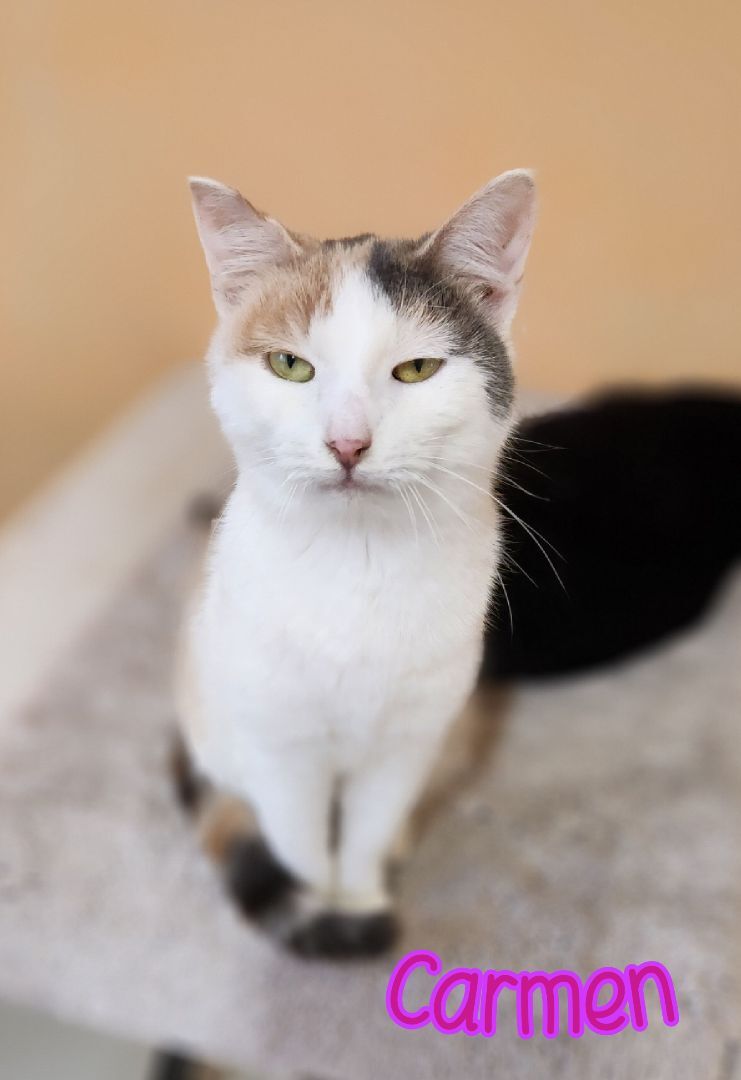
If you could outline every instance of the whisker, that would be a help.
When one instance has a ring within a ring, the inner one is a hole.
[[[513,566],[530,581],[535,588],[540,588],[536,581],[505,548],[501,556],[503,564],[507,565],[511,564]]]
[[[474,520],[451,501],[440,488],[427,479],[420,476],[419,481],[433,493],[444,501],[464,525],[475,533]]]
[[[492,491],[488,491],[459,473],[437,464],[431,463],[431,467],[435,468],[448,474],[486,495],[508,512],[513,514]],[[541,534],[534,527],[526,526],[532,529],[533,533],[552,549],[559,558],[564,558],[561,554],[549,540]],[[526,525],[521,518],[516,518],[521,524]]]
[[[425,501],[417,489],[416,484],[411,484],[409,489],[421,511],[424,518],[427,523],[436,546],[440,547],[440,539],[437,533],[429,512],[427,505]]]
[[[550,502],[551,501],[550,497],[540,495],[531,491],[520,484],[505,472],[503,471],[502,476],[503,480],[508,484],[516,488],[525,494],[540,501]]]
[[[504,462],[509,455],[513,460],[537,473],[541,476],[548,478],[548,474],[544,471],[525,459],[509,446],[506,446],[503,455]]]
[[[446,462],[452,465],[459,465],[466,468],[472,468],[486,473],[491,475],[492,470],[488,467],[463,459],[457,458],[449,461],[448,458],[435,455],[427,455],[426,460],[430,462]],[[521,485],[513,479],[504,470],[502,471],[503,479],[507,482],[533,498],[543,501],[551,501],[549,497],[537,494],[533,492]],[[546,476],[540,470],[535,470]]]
[[[510,438],[511,439],[519,443],[526,443],[541,448],[541,450],[527,451],[532,453],[541,452],[544,450],[562,450],[566,449],[562,446],[547,443],[522,436],[516,430],[511,433]]]
[[[553,562],[543,545],[537,537],[541,535],[537,531],[529,526],[502,501],[493,495],[494,500],[497,504],[503,510],[524,529],[533,541],[538,547],[544,556],[564,592],[567,592],[564,583]],[[554,547],[554,550],[559,557],[564,558]],[[552,547],[554,546],[543,537],[542,539]]]
[[[529,526],[523,519],[508,507],[498,496],[476,484],[460,474],[437,464],[431,463],[431,468],[435,468],[457,479],[488,496],[503,510],[524,529],[543,554],[562,588],[566,592],[565,585],[552,560],[543,545],[547,544],[559,558],[564,558],[553,544],[533,527]]]
[[[419,547],[419,535],[417,526],[416,515],[414,514],[412,505],[409,497],[400,484],[392,482],[391,486],[399,495],[406,509],[413,527],[415,540],[415,545]]]
[[[446,462],[476,469],[484,472],[488,474],[493,471],[488,467],[459,458],[450,460],[449,458],[435,455],[427,455],[426,460],[440,462]]]
[[[480,492],[489,498],[493,498],[491,491],[486,489],[465,477],[461,474],[455,471],[449,469],[437,463],[430,462],[431,467],[439,470],[467,484],[476,490]]]
[[[297,470],[291,470],[278,487],[279,492],[285,485],[290,483],[292,485],[280,507],[277,518],[277,524],[280,528],[283,523],[288,509],[292,501],[298,487],[299,481],[295,480]]]
[[[497,572],[496,578],[500,585],[506,602],[509,614],[510,631],[512,636],[514,636],[514,625],[512,609],[505,585],[501,573]]]

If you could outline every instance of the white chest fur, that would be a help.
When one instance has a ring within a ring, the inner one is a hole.
[[[219,783],[249,797],[254,762],[264,753],[302,747],[330,758],[332,769],[346,773],[393,741],[414,736],[434,742],[461,707],[472,686],[479,660],[482,629],[496,557],[495,521],[491,504],[482,505],[475,529],[441,516],[435,534],[396,513],[386,517],[372,506],[325,519],[297,511],[283,522],[262,514],[246,489],[238,487],[212,545],[209,576],[190,636],[200,717],[191,730],[201,766]]]

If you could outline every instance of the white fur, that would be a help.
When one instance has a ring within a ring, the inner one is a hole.
[[[260,357],[235,358],[224,354],[228,323],[223,315],[209,354],[213,403],[239,464],[238,482],[213,538],[206,583],[190,628],[189,681],[193,688],[185,724],[198,764],[218,784],[251,802],[274,852],[326,903],[349,910],[373,910],[386,904],[383,863],[433,764],[442,739],[472,690],[480,658],[483,625],[499,550],[496,510],[487,490],[508,425],[488,409],[484,373],[470,358],[450,356],[446,333],[400,318],[357,267],[336,281],[330,313],[313,320],[304,339],[275,343],[315,364],[316,378],[301,385],[276,378]],[[374,442],[356,472],[377,486],[356,492],[327,487],[341,471],[325,443],[332,438],[367,437]],[[391,377],[393,365],[416,356],[442,357],[447,363],[428,381],[407,386]],[[341,800],[341,833],[338,851],[329,851],[329,818],[333,798]]]

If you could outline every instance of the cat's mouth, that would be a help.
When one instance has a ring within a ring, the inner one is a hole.
[[[350,494],[380,490],[384,486],[379,482],[354,471],[345,471],[319,484],[323,490]]]

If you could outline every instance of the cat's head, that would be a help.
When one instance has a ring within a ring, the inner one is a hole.
[[[191,180],[196,219],[210,274],[219,321],[209,352],[212,401],[240,466],[280,502],[292,488],[330,501],[398,496],[405,486],[447,490],[458,473],[486,487],[511,420],[513,389],[509,336],[534,222],[535,196],[531,173],[517,170],[503,174],[480,190],[438,229],[416,240],[383,240],[371,235],[322,242],[293,232],[253,208],[237,191],[205,178]]]

